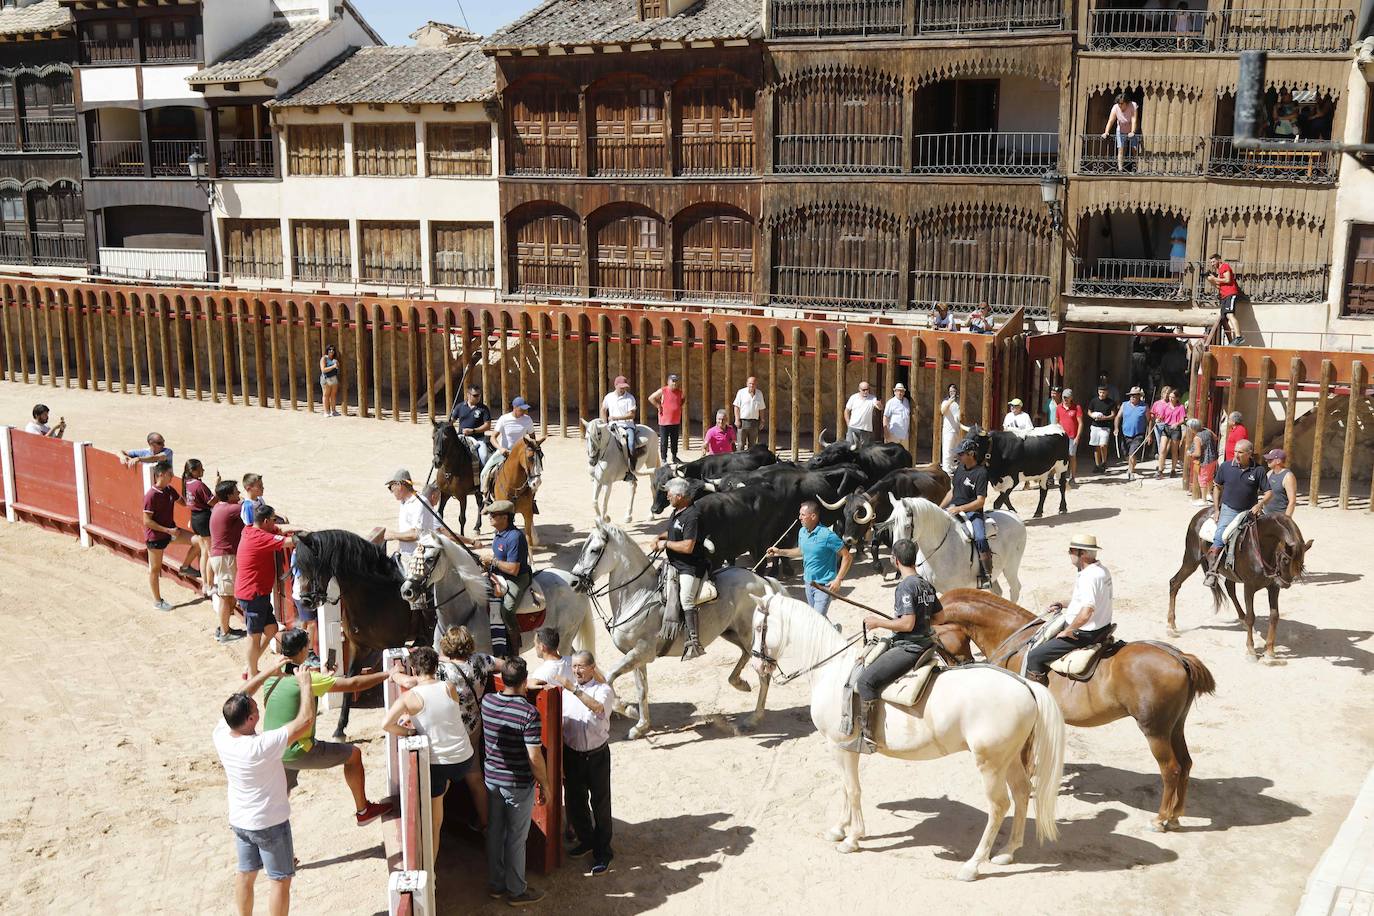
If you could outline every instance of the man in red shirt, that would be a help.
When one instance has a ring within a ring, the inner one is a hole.
[[[1083,408],[1076,403],[1072,389],[1066,387],[1061,394],[1061,403],[1057,405],[1055,413],[1056,422],[1064,431],[1069,441],[1070,482],[1076,483],[1076,452],[1083,428]]]
[[[153,608],[163,612],[172,610],[172,605],[163,599],[160,589],[160,577],[164,551],[171,543],[190,544],[190,532],[177,527],[174,515],[174,506],[182,499],[171,483],[173,472],[171,464],[164,460],[153,464],[153,485],[145,494],[143,508],[145,527],[145,544],[148,555],[148,572],[150,589],[154,600]],[[179,572],[186,574],[195,571],[184,565]]]
[[[230,626],[231,615],[236,608],[234,594],[236,571],[236,556],[242,532],[245,526],[240,515],[240,495],[237,482],[233,480],[223,480],[215,487],[217,501],[211,510],[210,525],[210,554],[206,584],[213,590],[220,623],[214,635],[218,642],[225,643],[245,637],[246,631]]]
[[[1209,259],[1209,269],[1205,279],[1217,290],[1220,302],[1220,319],[1233,345],[1243,345],[1244,337],[1240,334],[1235,314],[1236,304],[1240,290],[1232,267],[1220,258],[1220,254],[1212,254]]]
[[[680,377],[676,374],[669,374],[667,384],[648,396],[649,403],[657,409],[658,413],[660,457],[663,464],[668,464],[670,452],[673,464],[681,463],[678,453],[681,432],[682,412],[685,394],[680,387]]]
[[[1242,421],[1242,414],[1238,411],[1234,411],[1228,417],[1228,430],[1225,440],[1224,461],[1231,461],[1235,456],[1235,451],[1238,442],[1249,439],[1249,433]]]
[[[270,506],[262,505],[255,510],[254,524],[243,529],[237,549],[234,595],[245,618],[248,636],[247,655],[248,678],[256,677],[258,661],[267,645],[279,630],[271,602],[276,580],[276,555],[294,546],[293,534],[302,529],[276,525],[274,512]]]

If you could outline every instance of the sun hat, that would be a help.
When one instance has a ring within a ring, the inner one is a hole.
[[[906,391],[907,389],[903,382],[898,382],[893,386],[893,390],[897,390]]]
[[[1083,550],[1096,552],[1100,549],[1097,539],[1095,535],[1082,532],[1077,532],[1070,538],[1069,549]]]
[[[1023,401],[1019,398],[1014,398],[1009,402],[1009,406],[1023,406]]]
[[[404,483],[414,488],[414,483],[410,471],[407,469],[402,468],[396,470],[386,483],[388,487],[395,483]]]
[[[1139,395],[1143,396],[1145,391],[1139,386],[1134,386],[1128,391],[1128,396]]]

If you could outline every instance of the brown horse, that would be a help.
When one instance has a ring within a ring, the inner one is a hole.
[[[1159,766],[1163,787],[1159,813],[1151,823],[1156,832],[1176,828],[1184,810],[1192,761],[1183,731],[1194,696],[1215,693],[1215,678],[1199,658],[1162,643],[1132,642],[1101,661],[1089,681],[1076,681],[1051,671],[1049,686],[1069,725],[1093,728],[1128,716],[1136,720]],[[941,644],[959,659],[972,658],[967,646],[971,640],[992,663],[1013,670],[1020,669],[1020,660],[1034,631],[1035,615],[1004,598],[976,589],[954,589],[941,596],[942,609],[934,619]]]
[[[507,458],[495,475],[492,485],[493,500],[511,500],[517,513],[523,515],[526,538],[530,547],[538,546],[533,521],[535,510],[535,495],[543,474],[543,454],[541,446],[546,439],[527,434],[512,447]]]
[[[436,483],[441,493],[439,511],[441,518],[449,498],[456,498],[460,506],[459,533],[466,534],[467,495],[473,496],[478,512],[475,530],[481,532],[481,520],[482,496],[479,484],[479,472],[474,465],[473,455],[461,438],[455,425],[447,420],[437,419],[433,421],[433,463],[436,473]]]
[[[1262,588],[1267,590],[1270,608],[1264,658],[1267,663],[1280,664],[1274,653],[1279,614],[1278,601],[1280,589],[1287,589],[1303,572],[1306,552],[1312,548],[1313,540],[1304,541],[1301,532],[1291,518],[1281,515],[1267,515],[1259,518],[1239,534],[1234,569],[1218,569],[1216,582],[1211,586],[1214,612],[1220,609],[1223,597],[1222,584],[1247,632],[1247,658],[1255,660],[1254,632],[1255,618],[1253,600],[1255,593]],[[1203,508],[1194,516],[1187,529],[1182,566],[1170,581],[1168,621],[1168,632],[1171,637],[1179,636],[1175,623],[1175,608],[1177,595],[1182,585],[1202,563],[1210,543],[1201,539],[1199,531],[1213,510]],[[1245,587],[1245,607],[1242,611],[1236,591],[1237,581]]]

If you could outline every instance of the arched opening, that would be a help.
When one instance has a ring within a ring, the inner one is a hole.
[[[1232,267],[1241,288],[1242,299],[1254,303],[1299,302],[1324,302],[1327,294],[1329,270],[1322,222],[1319,217],[1294,211],[1239,208],[1210,211],[1207,217],[1204,241],[1207,256],[1216,253]],[[1209,284],[1199,283],[1198,299],[1211,302],[1216,300],[1216,289]]]
[[[745,175],[754,173],[754,110],[755,88],[732,72],[712,70],[686,76],[674,89],[677,123],[675,132],[677,171],[683,175],[719,174]]]
[[[888,213],[842,204],[823,204],[792,211],[777,220],[772,231],[773,259],[772,295],[780,301],[795,301],[802,304],[871,309],[893,308],[898,305],[901,231],[898,221]]]
[[[19,143],[23,149],[43,152],[64,151],[76,151],[78,147],[72,73],[65,65],[51,65],[40,72],[22,73],[16,77],[17,93],[22,108],[20,126],[22,131]],[[5,107],[6,88],[0,90],[0,110]],[[3,127],[0,127],[0,149],[5,148],[3,144]],[[8,129],[13,130],[16,125],[10,124]]]
[[[527,205],[512,213],[508,220],[509,256],[508,269],[511,291],[520,293],[573,294],[579,290],[582,253],[580,220],[575,213],[556,204],[541,202]]]
[[[665,122],[662,90],[642,76],[627,74],[608,78],[589,89],[588,98],[594,114],[590,127],[591,175],[661,175],[665,173]]]
[[[621,297],[634,295],[661,298],[669,295],[665,254],[666,228],[662,217],[647,208],[631,204],[614,204],[600,211],[588,221],[593,235],[592,284],[594,294]]]
[[[1235,95],[1229,91],[1218,97],[1210,145],[1207,174],[1218,177],[1324,184],[1334,182],[1339,168],[1339,160],[1333,152],[1311,148],[1318,142],[1331,140],[1336,111],[1336,99],[1332,93],[1312,89],[1271,86],[1266,91],[1260,113],[1259,135],[1267,139],[1288,141],[1292,147],[1280,150],[1241,150],[1236,147],[1232,137],[1235,113]]]
[[[1192,176],[1202,172],[1205,145],[1201,135],[1205,130],[1199,125],[1200,93],[1194,86],[1119,84],[1099,88],[1088,96],[1081,136],[1082,150],[1078,165],[1080,174],[1132,174],[1146,176]]]
[[[83,266],[86,262],[84,208],[80,187],[72,182],[60,181],[45,187],[35,187],[28,192],[29,210],[33,234],[33,256],[35,264],[53,266]]]
[[[1109,209],[1084,214],[1079,223],[1079,249],[1074,258],[1075,269],[1072,290],[1075,295],[1172,301],[1184,301],[1192,297],[1199,266],[1188,259],[1188,217],[1186,213],[1144,209]]]
[[[1008,314],[1023,306],[1030,316],[1047,317],[1051,293],[1050,278],[1053,255],[1052,234],[1049,223],[1041,214],[992,206],[950,208],[917,216],[913,228],[912,307],[923,308],[942,302],[958,312],[986,304],[995,312]]]
[[[510,169],[513,174],[576,174],[579,169],[579,104],[577,90],[567,82],[550,77],[535,77],[517,84],[508,90],[509,134],[511,142]]]
[[[686,298],[748,300],[753,286],[753,261],[754,227],[748,215],[732,207],[715,204],[708,204],[693,208],[676,218],[675,258],[676,274],[674,285]]]

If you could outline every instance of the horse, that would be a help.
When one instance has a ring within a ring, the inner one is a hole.
[[[356,674],[364,654],[426,641],[433,629],[433,616],[413,608],[399,594],[403,574],[382,544],[374,543],[348,531],[328,529],[297,535],[293,560],[301,581],[301,602],[308,608],[318,608],[321,604],[337,602],[341,612],[341,632],[353,649],[348,675]],[[342,739],[348,724],[352,694],[344,693],[342,710],[334,735]],[[337,585],[337,598],[329,592],[331,579]]]
[[[949,514],[934,503],[919,496],[898,500],[890,496],[894,509],[887,522],[876,526],[888,531],[893,543],[904,538],[914,540],[921,552],[917,569],[941,592],[951,589],[976,586],[979,566],[971,541]],[[1001,594],[998,578],[1004,575],[1008,583],[1010,600],[1016,603],[1021,588],[1019,568],[1026,546],[1026,530],[1023,522],[1013,513],[994,511],[985,514],[997,523],[998,535],[993,544],[1002,548],[994,551],[990,576],[994,593]]]
[[[617,709],[623,714],[638,720],[628,733],[631,738],[643,737],[651,728],[647,666],[654,658],[682,654],[684,639],[682,632],[665,633],[663,602],[658,599],[658,574],[653,562],[624,530],[598,519],[571,571],[579,591],[592,597],[607,596],[611,606],[611,619],[603,620],[615,646],[624,654],[607,678],[612,685],[624,673],[633,671],[638,689],[638,704]],[[742,568],[726,567],[712,577],[719,597],[698,607],[699,635],[703,647],[722,636],[737,647],[741,654],[728,678],[730,685],[741,692],[750,692],[750,685],[739,676],[750,659],[750,628],[754,605],[750,599],[781,590],[779,583]],[[761,682],[755,710],[746,723],[752,727],[762,718],[770,680],[765,675]],[[608,585],[595,591],[595,581],[606,576]]]
[[[1132,642],[1100,661],[1090,680],[1077,681],[1051,671],[1050,688],[1068,725],[1093,728],[1128,716],[1134,719],[1147,741],[1160,770],[1162,789],[1159,811],[1151,825],[1158,833],[1176,827],[1184,811],[1192,762],[1185,736],[1186,719],[1195,696],[1215,693],[1215,678],[1199,658],[1164,643]],[[941,596],[942,609],[933,619],[944,646],[957,656],[971,658],[967,644],[974,643],[990,663],[1016,671],[1035,632],[1036,615],[1007,600],[976,589],[956,589]]]
[[[509,500],[514,504],[516,513],[523,515],[526,539],[531,548],[539,546],[533,522],[535,510],[535,495],[542,479],[544,457],[541,446],[546,437],[536,438],[532,433],[528,433],[512,446],[505,461],[495,473],[492,483],[492,501]]]
[[[1253,662],[1257,656],[1254,644],[1255,616],[1253,602],[1254,594],[1262,588],[1267,590],[1270,607],[1264,657],[1266,664],[1280,664],[1274,652],[1279,614],[1279,591],[1290,587],[1303,573],[1306,552],[1312,548],[1313,540],[1304,540],[1300,530],[1290,517],[1280,515],[1259,516],[1252,524],[1252,530],[1243,530],[1235,536],[1241,539],[1235,549],[1235,569],[1218,569],[1217,579],[1211,587],[1214,613],[1221,608],[1224,588],[1247,632],[1246,657]],[[1175,638],[1179,635],[1175,620],[1176,597],[1182,585],[1202,563],[1211,539],[1204,540],[1199,533],[1213,510],[1205,508],[1198,511],[1189,524],[1185,538],[1183,562],[1169,583],[1168,635]],[[1242,611],[1235,588],[1237,581],[1245,587],[1245,607]]]
[[[488,612],[487,575],[472,553],[462,545],[437,532],[425,532],[420,535],[416,551],[411,556],[400,593],[414,610],[432,608],[436,617],[434,639],[436,646],[441,635],[453,626],[468,626],[480,651],[490,654],[492,649]],[[594,650],[595,635],[590,600],[576,591],[572,575],[562,570],[549,568],[535,573],[533,580],[543,594],[545,605],[543,612],[517,615],[533,622],[532,630],[544,625],[558,630],[563,654],[571,654],[572,648]],[[522,626],[519,652],[533,647],[532,632],[528,640]]]
[[[447,420],[437,419],[433,421],[433,466],[437,472],[436,482],[441,493],[438,513],[442,518],[447,501],[451,498],[456,498],[460,504],[459,532],[465,534],[467,517],[467,496],[472,495],[477,508],[476,532],[481,532],[481,511],[483,504],[479,481],[479,473],[474,464],[474,456],[453,424]]]
[[[878,754],[909,760],[933,759],[969,749],[983,778],[988,810],[987,824],[975,853],[958,871],[959,880],[973,880],[988,857],[1008,808],[1008,789],[1014,804],[1014,819],[1007,843],[991,862],[1008,865],[1023,844],[1027,809],[1034,793],[1037,837],[1043,843],[1057,839],[1055,811],[1062,773],[1065,732],[1063,716],[1047,688],[990,665],[957,666],[939,672],[919,703],[910,707],[884,703],[875,736]],[[818,732],[827,739],[843,774],[844,788],[841,818],[825,835],[844,853],[857,851],[865,830],[861,807],[858,751],[844,749],[853,737],[841,727],[843,688],[864,646],[839,634],[828,620],[797,599],[779,594],[756,598],[752,653],[761,676],[786,666],[794,675],[812,671],[811,718]]]
[[[642,472],[651,472],[660,466],[657,432],[642,423],[636,426],[638,440],[645,442],[643,454],[634,461],[634,467],[627,467],[624,449],[617,446],[611,424],[598,418],[583,422],[590,473],[594,484],[593,505],[594,518],[609,522],[608,505],[612,485],[630,475],[631,493],[625,518],[626,523],[632,521],[634,499],[637,493],[638,479]]]

